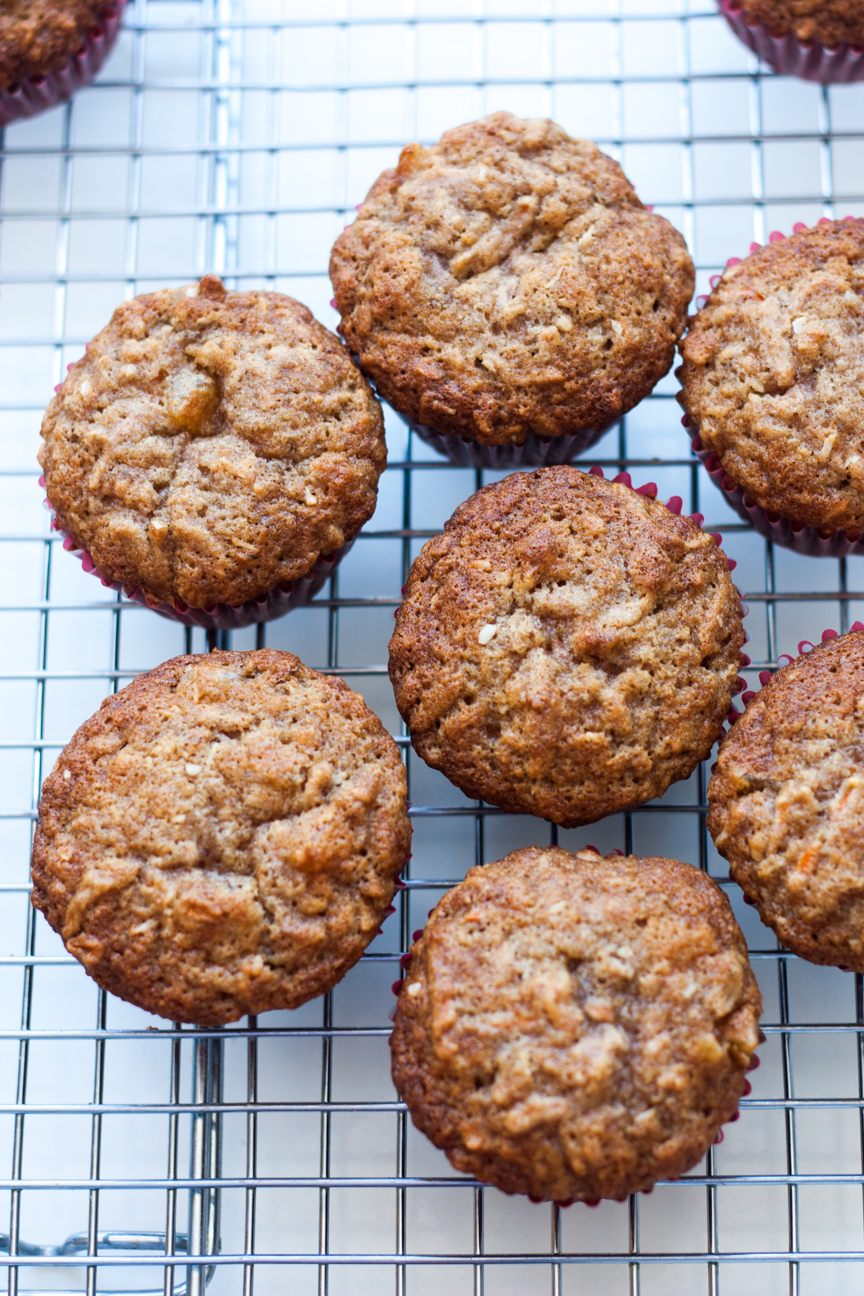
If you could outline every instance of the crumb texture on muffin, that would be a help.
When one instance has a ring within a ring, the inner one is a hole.
[[[624,1196],[690,1169],[708,1149],[723,1122],[734,1116],[757,1041],[761,999],[731,907],[718,886],[700,870],[670,859],[618,857],[534,847],[514,852],[499,862],[475,868],[440,901],[415,947],[399,997],[391,1045],[394,1082],[417,1125],[458,1169],[509,1192],[562,1201]]]
[[[864,634],[855,632],[827,641],[778,672],[756,696],[722,743],[716,771],[710,782],[708,827],[719,851],[728,859],[733,877],[757,907],[761,918],[790,950],[814,962],[845,966],[864,973]]]
[[[717,455],[729,479],[761,507],[801,526],[858,532],[864,531],[864,456],[861,452],[864,374],[864,219],[824,223],[763,247],[725,272],[684,339],[681,401],[705,445]]]
[[[48,496],[61,528],[91,554],[101,574],[162,601],[177,600],[197,608],[220,602],[238,605],[309,573],[320,556],[331,554],[352,538],[374,511],[378,478],[386,463],[382,415],[373,393],[340,342],[299,303],[281,293],[227,291],[216,276],[205,276],[197,288],[166,290],[124,302],[75,366],[45,412],[41,458]]]
[[[692,521],[629,489],[564,465],[510,476],[479,491],[457,509],[440,536],[428,542],[413,565],[390,645],[390,673],[399,707],[417,752],[471,797],[481,797],[505,810],[532,813],[568,826],[587,823],[662,794],[673,780],[687,777],[718,736],[731,702],[743,641],[742,608],[721,549]]]
[[[693,288],[693,267],[683,238],[667,221],[643,207],[619,166],[590,142],[573,139],[550,120],[525,120],[500,112],[448,132],[430,149],[413,143],[403,150],[396,169],[384,172],[374,184],[355,221],[338,237],[331,256],[331,277],[346,339],[383,396],[401,413],[439,432],[462,434],[486,445],[522,443],[530,432],[546,438],[606,426],[641,400],[670,368]]]
[[[97,26],[101,17],[116,6],[109,0],[4,0],[0,12],[0,88],[9,89],[23,79],[39,77],[58,70],[78,51],[91,30]]]
[[[145,1009],[172,1019],[212,1026],[273,1008],[293,1008],[330,988],[354,964],[379,927],[410,845],[405,773],[396,745],[364,703],[342,681],[314,672],[289,653],[263,650],[174,658],[107,699],[66,746],[43,788],[32,860],[33,902],[100,986]]]
[[[864,48],[864,4],[858,0],[798,0],[735,0],[736,7],[742,10],[752,24],[765,24],[777,37],[792,32],[798,40],[806,43],[814,41],[832,48],[844,42],[856,48]]]

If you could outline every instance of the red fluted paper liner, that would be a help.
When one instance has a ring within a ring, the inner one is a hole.
[[[798,655],[808,655],[817,645],[807,640],[803,640],[798,643]],[[777,659],[779,671],[792,664],[796,660],[789,654],[780,654]],[[762,689],[768,684],[776,672],[766,669],[759,672],[759,679]],[[741,699],[746,708],[758,695],[758,690],[748,690],[743,693]],[[839,632],[831,628],[822,631],[820,643],[823,643],[839,636]],[[864,623],[856,620],[850,628],[848,633],[864,631]],[[746,904],[752,907],[756,907],[756,901],[743,892],[743,899]],[[840,965],[835,965],[840,970],[846,972],[853,972],[851,968]],[[754,1059],[755,1066],[759,1066],[759,1058]],[[717,767],[716,762],[712,767],[712,774]],[[749,1069],[756,1069],[753,1065]]]
[[[807,654],[818,646],[807,640],[801,640],[797,646],[798,655]],[[780,654],[777,659],[778,669],[782,669],[794,662],[795,658],[788,654]],[[762,688],[769,683],[775,672],[766,669],[759,672],[759,681]],[[823,643],[839,636],[839,632],[831,628],[822,631],[820,642]],[[758,695],[758,691],[748,690],[742,694],[741,700],[746,706]],[[864,631],[864,623],[857,621],[850,627],[849,633]]]
[[[178,600],[163,603],[139,588],[135,589],[104,577],[87,551],[77,546],[70,536],[57,525],[50,504],[46,499],[45,506],[52,514],[52,527],[64,536],[63,548],[81,561],[84,571],[97,577],[105,587],[125,594],[127,598],[168,619],[190,627],[227,630],[237,629],[275,619],[295,608],[306,605],[322,588],[341,560],[353,545],[353,539],[333,554],[319,557],[312,570],[303,577],[281,584],[267,594],[235,606],[227,603],[218,603],[209,608],[193,608]],[[44,478],[40,477],[39,484],[44,486]]]
[[[727,23],[748,48],[777,72],[824,84],[847,83],[864,80],[864,51],[843,42],[832,48],[817,41],[802,42],[791,32],[781,35],[774,34],[768,25],[752,22],[737,5],[728,0],[719,0],[718,6]]]
[[[757,532],[772,541],[796,552],[810,556],[839,557],[855,554],[864,554],[864,535],[795,524],[781,515],[768,511],[747,497],[746,492],[729,478],[718,456],[702,443],[697,423],[686,413],[680,422],[691,433],[691,448],[730,507],[746,522],[751,523]],[[786,237],[781,231],[773,231],[769,236],[769,243],[783,241]],[[809,228],[806,224],[798,222],[793,227],[794,234]],[[727,268],[739,264],[742,258],[732,257],[726,263]],[[721,275],[713,275],[710,282],[713,289],[720,280]],[[697,307],[703,307],[708,299],[701,295],[697,300]],[[761,245],[755,242],[750,245],[750,253],[757,251]],[[822,218],[818,223],[831,223],[828,218]],[[842,219],[852,221],[855,217],[847,216]],[[676,377],[680,376],[680,366],[676,371]]]
[[[812,527],[795,525],[779,515],[770,513],[754,502],[748,499],[744,491],[729,480],[717,456],[705,447],[697,434],[691,441],[692,450],[705,467],[712,482],[716,485],[731,508],[745,521],[752,523],[754,529],[766,538],[796,552],[810,556],[833,557],[864,553],[864,539],[859,535],[819,530]],[[681,424],[692,430],[692,422],[686,415]]]
[[[485,445],[460,435],[437,432],[401,415],[408,427],[422,440],[448,459],[453,465],[495,469],[511,469],[568,463],[596,443],[608,428],[546,438],[530,433],[521,445]]]
[[[24,79],[14,86],[0,91],[0,127],[33,116],[68,100],[75,92],[91,83],[102,67],[118,36],[125,0],[117,0],[105,10],[98,23],[85,37],[81,47],[62,67],[41,77]]]

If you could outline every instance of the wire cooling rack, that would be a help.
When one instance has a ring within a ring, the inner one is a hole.
[[[496,475],[447,466],[387,412],[390,459],[375,516],[316,604],[260,629],[221,636],[230,647],[278,646],[349,680],[401,739],[411,779],[415,851],[397,909],[361,962],[331,994],[293,1013],[273,1013],[215,1032],[175,1029],[99,992],[28,904],[28,849],[40,783],[63,743],[108,692],[173,654],[207,647],[203,632],[186,632],[106,591],[60,547],[42,511],[35,464],[40,413],[65,368],[122,298],[216,270],[233,286],[268,286],[296,295],[333,326],[326,270],[329,247],[374,177],[403,145],[498,108],[551,117],[617,155],[642,195],[685,232],[698,265],[698,292],[730,256],[799,220],[864,212],[864,87],[820,88],[763,73],[704,2],[690,13],[670,0],[537,0],[530,6],[497,0],[132,0],[119,44],[98,82],[67,106],[6,130],[0,161],[0,530],[3,575],[0,641],[0,1263],[10,1292],[276,1293],[527,1296],[540,1293],[844,1296],[864,1283],[864,999],[861,978],[805,964],[784,952],[729,887],[765,996],[763,1064],[726,1137],[689,1176],[628,1203],[564,1209],[508,1198],[459,1175],[413,1128],[389,1081],[387,1036],[400,955],[442,892],[471,866],[532,842],[669,854],[703,866],[726,885],[726,870],[704,833],[705,769],[641,810],[571,833],[470,802],[410,754],[384,671],[393,610],[413,556],[463,498]],[[670,378],[585,458],[677,495],[722,533],[750,605],[752,676],[827,627],[843,630],[864,612],[863,560],[811,560],[771,547],[740,523],[690,457]]]

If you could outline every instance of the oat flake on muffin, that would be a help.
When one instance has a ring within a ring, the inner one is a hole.
[[[729,481],[769,514],[782,516],[795,526],[859,534],[864,530],[864,456],[861,452],[864,368],[864,219],[824,222],[762,247],[725,271],[682,342],[681,403],[705,447],[716,455]]]
[[[447,132],[431,149],[413,143],[403,150],[397,168],[378,177],[355,220],[337,239],[331,257],[331,278],[346,340],[381,393],[401,414],[439,433],[456,433],[486,445],[521,444],[530,433],[547,438],[608,426],[647,395],[671,365],[693,287],[693,268],[683,238],[665,219],[644,208],[617,163],[587,141],[574,139],[549,120],[523,120],[502,112]]]
[[[197,287],[146,294],[123,304],[75,365],[45,412],[41,456],[47,494],[59,527],[90,555],[104,578],[142,591],[155,602],[180,601],[194,608],[242,604],[310,573],[320,556],[332,554],[352,538],[374,511],[378,479],[387,461],[379,403],[338,339],[315,320],[307,308],[283,294],[257,291],[227,292],[219,278],[207,274]]]
[[[566,826],[587,823],[661,795],[672,782],[689,775],[720,734],[736,682],[743,639],[742,608],[722,550],[692,520],[675,515],[661,503],[568,465],[513,475],[478,492],[458,508],[440,536],[428,542],[412,567],[390,646],[390,672],[398,706],[417,752],[471,797],[482,798],[510,812],[533,813]]]
[[[534,847],[514,852],[501,861],[475,868],[439,902],[416,945],[401,989],[391,1044],[394,1082],[418,1128],[446,1153],[455,1168],[507,1192],[554,1200],[620,1198],[692,1168],[714,1142],[722,1123],[734,1117],[757,1044],[761,1000],[740,930],[720,887],[699,870],[674,860],[618,857]]]
[[[716,771],[710,782],[708,828],[720,853],[729,861],[732,876],[756,906],[762,919],[788,948],[810,961],[847,967],[864,973],[864,633],[858,631],[828,640],[778,672],[755,697],[722,743]]]
[[[33,850],[33,902],[100,986],[154,1014],[202,1025],[216,1025],[270,1009],[293,1008],[332,987],[354,964],[380,927],[410,842],[404,768],[396,745],[363,701],[340,680],[311,670],[290,653],[264,650],[174,658],[112,695],[72,738],[43,786]]]

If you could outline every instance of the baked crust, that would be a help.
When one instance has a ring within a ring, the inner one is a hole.
[[[32,858],[33,902],[98,985],[146,1010],[174,1020],[213,1026],[274,1008],[293,1008],[329,989],[349,970],[378,931],[410,844],[404,768],[396,745],[364,702],[339,679],[318,674],[289,653],[261,650],[178,657],[139,677],[112,697],[75,733],[43,786]]]
[[[537,847],[514,852],[498,862],[475,868],[439,902],[415,946],[399,998],[391,1043],[393,1079],[417,1126],[461,1170],[505,1191],[554,1200],[620,1198],[686,1172],[707,1152],[723,1122],[734,1116],[757,1042],[761,999],[730,904],[716,883],[692,866],[664,858],[609,857]]]
[[[730,481],[761,507],[800,526],[860,533],[864,528],[864,458],[859,452],[864,400],[864,219],[824,223],[763,247],[726,271],[695,319],[682,345],[681,401],[704,444],[717,455]]]
[[[708,791],[708,828],[720,853],[729,861],[732,876],[757,907],[760,917],[789,949],[812,962],[844,966],[864,973],[864,646],[864,634],[855,632],[829,640],[776,673],[750,704],[724,740]]]
[[[743,643],[742,608],[721,549],[692,520],[677,516],[655,500],[567,465],[512,475],[477,492],[456,510],[441,535],[428,542],[412,566],[390,647],[390,677],[416,752],[466,793],[512,812],[532,813],[569,827],[587,823],[661,795],[671,782],[688,776],[710,750],[729,710]]]
[[[864,48],[864,4],[859,0],[766,0],[736,0],[736,6],[742,10],[750,22],[767,25],[775,35],[782,36],[790,32],[804,43],[815,41],[832,48],[844,42],[856,48]]]
[[[0,12],[0,89],[9,89],[25,78],[37,78],[58,70],[79,50],[88,34],[113,7],[111,0],[28,0],[4,0]]]
[[[400,413],[440,432],[457,433],[487,445],[522,444],[529,432],[547,438],[608,426],[647,395],[671,365],[693,289],[693,267],[683,238],[665,219],[644,208],[617,163],[587,141],[572,139],[550,120],[522,120],[503,111],[447,132],[431,149],[412,144],[403,149],[396,169],[384,172],[374,184],[355,221],[336,239],[329,268],[346,341],[382,394]]]
[[[340,342],[299,303],[281,293],[227,292],[218,277],[207,275],[196,288],[160,291],[123,303],[73,368],[46,411],[40,460],[58,525],[91,554],[102,575],[161,601],[178,600],[197,609],[221,602],[238,605],[308,574],[320,556],[331,554],[352,538],[375,509],[378,479],[386,464],[383,418],[375,396]]]

